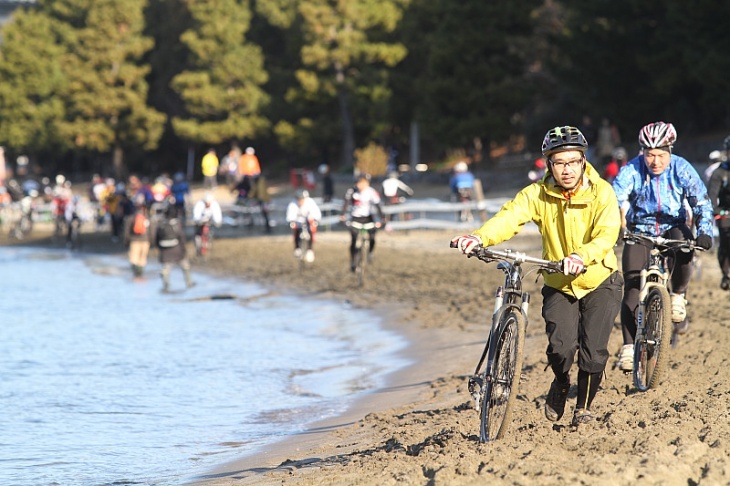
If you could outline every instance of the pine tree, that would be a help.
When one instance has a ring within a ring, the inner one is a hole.
[[[166,117],[147,105],[148,85],[145,78],[150,68],[142,62],[144,56],[153,46],[152,40],[142,35],[144,24],[143,10],[147,0],[55,0],[43,2],[43,10],[68,27],[63,43],[67,51],[62,64],[67,83],[64,98],[66,119],[59,126],[60,133],[78,149],[113,153],[113,167],[118,178],[125,175],[124,150],[154,149],[162,134]]]
[[[56,125],[63,117],[64,109],[62,100],[59,96],[63,89],[65,82],[60,60],[65,50],[58,42],[58,35],[50,18],[40,12],[17,10],[12,21],[3,28],[3,42],[0,56],[0,144],[14,151],[33,154],[57,146],[63,148],[64,144],[57,131]]]
[[[269,121],[260,114],[269,99],[261,87],[269,77],[264,69],[261,48],[245,40],[250,26],[251,12],[246,1],[234,0],[221,0],[214,2],[206,0],[188,0],[187,4],[195,27],[182,34],[181,40],[189,49],[187,69],[173,78],[172,85],[183,101],[187,115],[173,118],[173,128],[179,137],[193,142],[213,145],[238,139],[251,138],[269,127]]]
[[[407,52],[402,44],[391,39],[391,35],[396,29],[409,0],[312,0],[298,4],[304,45],[301,51],[302,68],[296,73],[300,86],[300,96],[321,100],[332,99],[337,101],[342,131],[342,163],[346,166],[352,165],[356,141],[355,119],[366,118],[371,129],[382,121],[382,112],[378,113],[378,108],[386,104],[390,96],[387,82],[388,71],[405,57]]]

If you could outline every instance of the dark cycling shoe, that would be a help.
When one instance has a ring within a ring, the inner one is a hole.
[[[590,410],[586,409],[576,409],[572,420],[571,425],[576,426],[592,422],[594,418]]]
[[[720,288],[725,291],[730,290],[730,277],[723,277],[720,286]]]
[[[552,383],[545,402],[545,415],[547,419],[553,422],[560,420],[563,415],[570,385],[569,383],[562,385],[554,380]]]

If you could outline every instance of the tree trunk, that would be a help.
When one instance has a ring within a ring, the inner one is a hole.
[[[123,157],[123,150],[120,146],[116,146],[113,150],[113,167],[115,178],[119,181],[125,180],[127,175]]]
[[[354,126],[348,103],[346,88],[341,85],[338,89],[338,100],[340,109],[342,126],[342,159],[343,167],[349,167],[353,165],[355,145],[355,141]]]

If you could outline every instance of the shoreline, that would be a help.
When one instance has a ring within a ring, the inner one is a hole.
[[[318,232],[315,265],[301,273],[296,270],[290,235],[237,237],[216,240],[209,262],[192,268],[251,281],[301,295],[348,301],[354,306],[382,313],[384,324],[407,337],[415,364],[390,378],[386,387],[369,394],[342,415],[301,434],[274,443],[269,452],[226,462],[198,482],[208,485],[275,484],[314,486],[325,484],[387,485],[410,484],[563,484],[632,485],[639,481],[648,484],[727,484],[730,473],[729,413],[730,401],[730,293],[719,290],[720,274],[715,251],[701,253],[702,275],[691,282],[687,296],[691,327],[670,352],[670,364],[658,388],[642,393],[634,388],[631,377],[615,369],[615,356],[622,343],[620,329],[614,328],[609,343],[609,360],[604,379],[594,405],[595,422],[578,428],[569,426],[569,414],[575,403],[575,388],[569,394],[565,418],[553,424],[545,419],[542,406],[553,374],[546,370],[544,324],[540,315],[542,281],[530,276],[524,283],[532,298],[518,398],[507,436],[490,444],[478,443],[478,418],[466,388],[466,376],[472,372],[482,348],[487,316],[492,307],[494,288],[502,282],[502,272],[448,250],[451,231],[426,230],[379,234],[374,266],[369,267],[365,289],[359,289],[347,265],[349,236],[343,232]],[[503,246],[539,256],[540,239],[525,231]]]
[[[369,391],[356,398],[346,411],[338,415],[309,424],[305,431],[281,438],[239,458],[229,460],[210,469],[207,473],[186,479],[186,484],[216,485],[221,484],[247,484],[268,483],[270,473],[286,473],[294,469],[305,468],[312,463],[342,460],[372,439],[364,436],[358,423],[366,416],[430,400],[429,392],[433,389],[432,377],[444,371],[443,363],[454,363],[450,368],[465,370],[472,366],[472,358],[479,350],[468,353],[469,366],[456,366],[465,357],[461,349],[474,343],[453,344],[446,329],[435,330],[418,321],[416,312],[399,302],[384,300],[372,282],[363,289],[357,287],[353,278],[342,289],[325,287],[321,282],[310,288],[303,287],[301,282],[285,278],[286,271],[276,277],[261,274],[259,269],[242,273],[241,269],[228,264],[227,260],[233,257],[235,247],[242,244],[249,249],[265,242],[285,252],[280,264],[291,272],[296,272],[296,264],[289,251],[291,236],[287,235],[250,235],[217,240],[210,262],[193,264],[193,272],[204,272],[211,276],[219,275],[254,283],[270,291],[286,292],[301,298],[311,294],[316,298],[348,302],[355,307],[369,311],[378,316],[380,327],[397,334],[406,340],[406,347],[394,356],[410,361],[407,365],[386,375],[383,386]],[[336,259],[338,271],[348,278],[346,255],[350,234],[343,231],[329,231],[318,234],[319,246],[327,245],[328,251],[317,250],[318,261]],[[118,243],[111,243],[108,233],[84,233],[84,245],[79,252],[89,254],[107,254],[126,258],[126,249]],[[52,241],[49,233],[41,229],[26,241],[4,242],[12,245],[45,248],[63,249],[63,245]],[[379,233],[378,245],[383,246],[399,246],[398,240],[412,236]],[[430,241],[438,231],[424,230]],[[377,269],[373,267],[369,276],[372,281]],[[150,260],[156,259],[156,252],[150,251]],[[329,253],[329,258],[321,257],[321,253]],[[316,266],[307,271],[317,272]],[[193,250],[189,241],[187,250]],[[433,403],[434,408],[442,403]],[[305,459],[295,459],[304,455]]]
[[[417,323],[410,323],[405,329],[395,323],[401,322],[402,311],[393,308],[373,311],[381,320],[381,328],[396,333],[406,340],[408,346],[395,355],[410,361],[407,365],[386,375],[384,385],[366,392],[354,400],[347,410],[335,416],[310,423],[304,431],[280,438],[243,457],[226,462],[192,479],[185,484],[205,486],[232,484],[266,484],[270,482],[272,474],[287,474],[295,470],[311,467],[316,464],[336,463],[342,461],[368,442],[367,433],[358,425],[364,417],[388,411],[395,407],[406,407],[423,401],[423,396],[431,390],[431,377],[444,370],[440,363],[460,363],[464,354],[462,350],[474,343],[450,343],[446,336],[435,336],[433,332],[427,332],[417,328]],[[436,408],[444,403],[431,403]]]

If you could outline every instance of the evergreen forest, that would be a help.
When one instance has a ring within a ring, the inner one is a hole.
[[[59,172],[123,177],[134,171],[150,174],[183,170],[212,147],[222,156],[233,146],[254,146],[272,177],[294,167],[311,167],[328,162],[336,172],[352,171],[357,153],[374,146],[398,153],[398,162],[411,163],[414,156],[436,168],[453,157],[467,156],[486,169],[505,153],[538,152],[544,133],[554,125],[581,125],[587,119],[611,121],[629,151],[635,151],[637,131],[646,123],[662,120],[674,123],[681,139],[723,139],[729,127],[730,53],[730,2],[671,0],[652,2],[633,0],[39,0],[32,6],[18,8],[0,33],[0,143],[10,164],[19,156],[26,156],[47,175]]]

